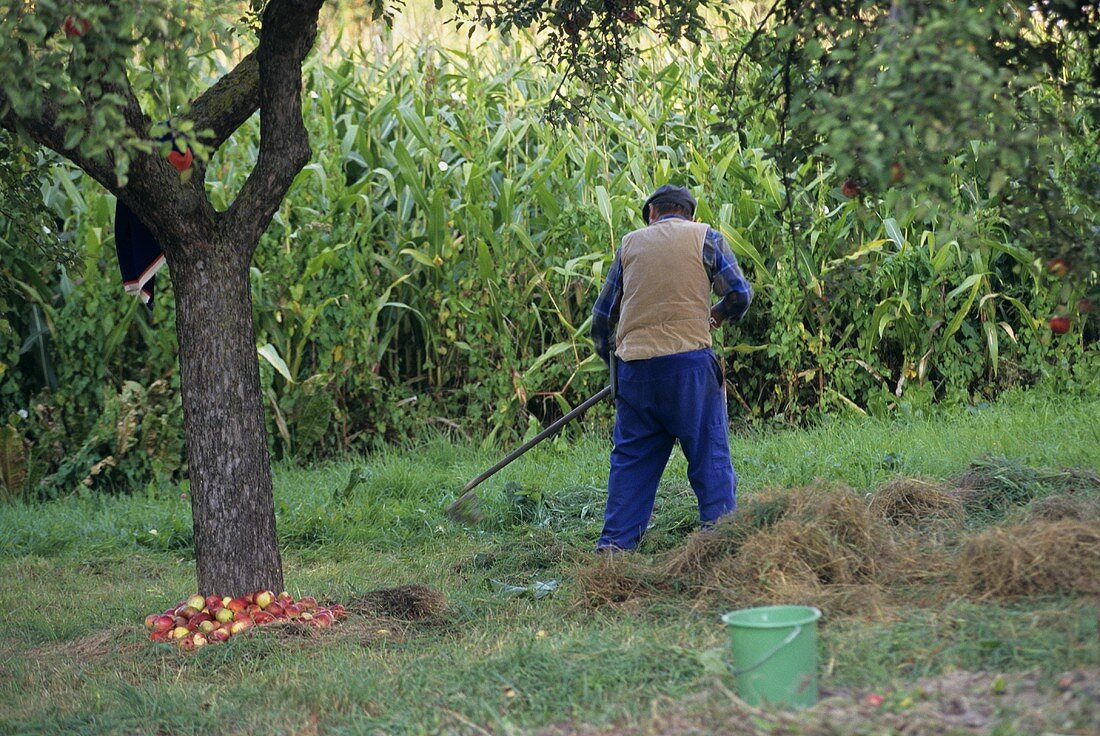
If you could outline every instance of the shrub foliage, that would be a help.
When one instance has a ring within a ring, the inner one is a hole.
[[[587,338],[590,308],[621,234],[641,225],[639,205],[649,191],[666,180],[688,185],[700,195],[698,217],[723,230],[758,293],[746,321],[723,328],[719,348],[727,365],[731,412],[744,420],[808,418],[839,409],[878,414],[917,409],[936,400],[968,401],[1056,370],[1069,381],[1095,363],[1096,323],[1081,300],[1088,283],[1067,284],[1035,257],[1026,231],[1013,229],[986,169],[995,147],[979,142],[951,160],[953,198],[930,205],[911,189],[852,198],[832,164],[814,158],[782,176],[768,153],[774,131],[766,124],[737,126],[704,91],[721,87],[726,49],[719,40],[690,54],[637,66],[612,100],[569,127],[553,127],[539,118],[559,83],[514,46],[484,47],[463,51],[407,47],[382,60],[354,50],[338,63],[314,64],[305,113],[315,151],[259,247],[251,283],[273,450],[281,458],[306,459],[365,449],[434,428],[511,441],[601,388],[607,377]],[[79,256],[75,265],[49,271],[0,306],[0,391],[4,420],[0,459],[7,495],[49,496],[85,488],[105,490],[178,480],[183,470],[172,290],[160,283],[153,315],[123,296],[113,252],[112,200],[98,187],[58,164],[42,182],[43,199]],[[211,162],[207,184],[216,205],[230,202],[257,153],[257,121],[252,121]],[[1071,317],[1067,334],[1053,334],[1046,322],[1053,313]],[[1096,159],[1096,146],[1081,146],[1066,157]],[[34,335],[43,340],[38,359],[25,347]]]

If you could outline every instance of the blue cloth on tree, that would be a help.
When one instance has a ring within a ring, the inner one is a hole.
[[[116,248],[123,285],[127,293],[138,294],[148,308],[152,309],[155,290],[155,274],[166,263],[161,246],[149,229],[133,211],[120,201],[117,200],[115,218],[115,234]]]

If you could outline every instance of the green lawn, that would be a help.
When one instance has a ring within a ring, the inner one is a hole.
[[[0,507],[0,684],[0,733],[512,733],[571,724],[651,725],[653,711],[667,706],[704,714],[714,705],[705,699],[732,685],[708,671],[706,652],[724,646],[726,635],[715,611],[672,596],[602,608],[584,605],[576,577],[599,530],[609,440],[594,433],[559,438],[536,449],[483,486],[484,520],[473,529],[453,524],[441,512],[467,480],[496,459],[499,451],[438,439],[381,455],[308,469],[276,468],[276,504],[289,592],[348,602],[371,590],[412,583],[431,586],[449,599],[448,615],[428,622],[380,622],[350,619],[319,639],[257,632],[186,655],[144,640],[143,617],[187,596],[194,585],[187,500],[179,497],[73,498],[46,505]],[[948,479],[985,455],[1043,468],[1100,469],[1100,397],[1064,399],[1046,390],[1008,394],[998,405],[889,420],[845,419],[816,428],[745,433],[732,440],[742,500],[765,488],[786,488],[823,480],[868,492],[897,474]],[[933,607],[893,606],[886,614],[826,617],[821,626],[822,685],[829,691],[909,690],[922,678],[960,670],[1051,673],[1099,667],[1096,600],[1070,595],[1002,602],[947,595]],[[694,503],[677,454],[660,493],[655,527],[639,557],[643,560],[680,545],[690,529]],[[561,586],[546,599],[503,595],[494,581],[518,585],[553,580]],[[1028,733],[1007,716],[1001,733]],[[364,479],[344,495],[353,471]]]

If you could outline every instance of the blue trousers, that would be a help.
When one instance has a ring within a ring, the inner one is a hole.
[[[616,547],[630,550],[638,545],[651,517],[658,485],[675,441],[679,440],[688,464],[688,478],[698,502],[700,521],[704,527],[735,508],[736,476],[731,462],[723,377],[716,357],[709,348],[637,361],[617,361],[616,415],[603,531],[596,548]]]

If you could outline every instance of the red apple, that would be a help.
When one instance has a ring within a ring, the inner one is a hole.
[[[238,634],[251,628],[254,626],[254,622],[250,618],[246,618],[234,622],[230,629],[230,633],[234,635]]]
[[[91,24],[89,20],[84,18],[77,18],[73,16],[67,16],[63,23],[63,30],[66,36],[71,37],[80,37],[86,34],[91,29]]]
[[[1070,330],[1070,321],[1068,317],[1064,316],[1054,316],[1049,319],[1048,323],[1052,332],[1056,334],[1064,334]]]
[[[300,616],[302,612],[302,610],[300,606],[294,603],[291,603],[284,606],[284,611],[286,615],[290,618],[296,618]]]
[[[275,599],[275,595],[271,591],[265,590],[255,594],[255,603],[262,609],[266,609]]]
[[[318,604],[315,598],[311,596],[304,596],[298,601],[298,605],[304,610],[311,610],[317,608]]]
[[[153,626],[153,630],[157,632],[166,632],[170,630],[174,627],[174,618],[167,615],[160,615],[155,618]]]
[[[196,647],[194,640],[191,636],[185,636],[178,641],[178,645],[182,651],[193,651]]]
[[[182,616],[175,616],[173,619],[173,627],[187,627],[188,619]]]
[[[293,602],[293,599],[288,592],[283,591],[278,594],[277,598],[281,602]]]
[[[276,602],[272,602],[265,607],[264,611],[276,617],[279,617],[285,615],[284,606]]]
[[[156,642],[162,642],[166,641],[169,637],[169,631],[157,631],[155,630],[150,633],[149,637],[151,641]]]
[[[227,641],[230,638],[231,634],[229,630],[223,628],[219,628],[210,632],[208,639],[211,643],[219,643]]]
[[[205,608],[209,610],[211,613],[222,607],[222,599],[215,595],[210,595],[205,598]]]
[[[841,185],[841,191],[842,195],[848,198],[853,198],[859,196],[861,189],[858,183],[852,179],[848,179]]]
[[[336,620],[340,620],[347,617],[346,608],[341,604],[337,603],[331,606],[330,610]]]
[[[262,625],[270,623],[276,620],[273,615],[265,611],[260,611],[252,617],[255,624]]]
[[[198,648],[204,646],[208,643],[208,639],[204,634],[200,633],[194,633],[192,636],[192,640],[195,648]]]
[[[242,598],[232,598],[226,606],[228,608],[235,613],[247,610],[248,603]]]
[[[335,618],[331,612],[326,610],[323,610],[315,614],[313,618],[313,623],[321,628],[327,628],[332,626],[335,622]]]
[[[188,147],[184,153],[174,150],[169,153],[167,157],[169,162],[177,171],[181,173],[189,169],[193,161],[193,155],[192,150]]]
[[[177,610],[177,615],[187,619],[189,619],[196,615],[200,612],[200,609],[187,605]]]
[[[158,614],[150,614],[145,618],[144,622],[145,628],[152,630],[158,617]]]
[[[246,612],[251,616],[255,616],[255,614],[262,612],[262,608],[254,603],[247,606]]]
[[[215,611],[215,617],[218,622],[225,623],[229,622],[233,620],[234,614],[229,608],[223,607]]]
[[[207,613],[200,613],[193,617],[188,622],[188,629],[192,631],[199,629],[205,623],[213,623],[213,618]]]
[[[251,615],[246,611],[240,611],[233,614],[233,621],[251,620]]]

